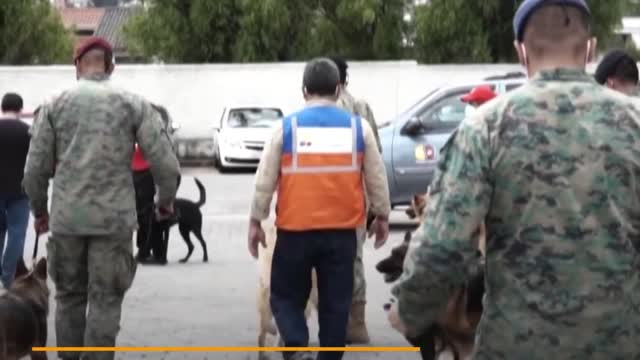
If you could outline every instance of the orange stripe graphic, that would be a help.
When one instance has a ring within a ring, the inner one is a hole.
[[[298,351],[311,351],[320,352],[333,351],[356,352],[418,352],[420,348],[414,347],[33,347],[31,351],[38,352],[57,352],[61,351],[66,352],[127,352],[275,352]]]

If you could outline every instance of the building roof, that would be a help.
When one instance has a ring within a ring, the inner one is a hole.
[[[78,30],[94,30],[97,28],[101,21],[105,12],[105,8],[59,8],[60,14],[65,27],[69,28],[74,27]]]
[[[123,27],[127,22],[139,9],[135,7],[111,7],[109,8],[104,8],[104,14],[95,32],[95,35],[103,37],[108,40],[116,51],[125,49],[126,45],[122,31]]]

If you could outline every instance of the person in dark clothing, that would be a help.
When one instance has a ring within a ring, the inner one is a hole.
[[[19,259],[23,256],[26,232],[28,224],[30,211],[28,199],[22,188],[25,164],[30,142],[29,125],[18,118],[23,108],[23,100],[18,94],[8,93],[2,98],[0,121],[0,163],[2,176],[0,176],[0,271],[2,284],[5,288],[9,288],[14,279],[16,269]]]
[[[167,265],[167,252],[166,245],[162,237],[162,232],[154,216],[154,198],[156,193],[154,180],[150,170],[150,165],[145,159],[140,149],[136,146],[132,161],[133,178],[136,196],[136,208],[138,219],[138,229],[136,235],[136,244],[138,249],[137,260],[142,264]],[[171,119],[167,111],[164,107],[152,103],[153,108],[160,113],[165,128],[171,135]],[[178,188],[180,184],[180,177],[178,177]]]
[[[595,76],[597,82],[612,89],[627,95],[632,95],[637,88],[639,78],[639,71],[635,59],[629,54],[622,50],[613,50],[606,54],[596,69]]]
[[[150,166],[143,156],[141,150],[136,146],[132,161],[132,167],[134,184],[136,199],[136,209],[138,220],[138,229],[136,235],[136,244],[138,249],[137,260],[142,263],[158,262],[158,255],[162,251],[158,247],[158,234],[153,233],[154,211],[155,184],[150,170]],[[152,250],[154,255],[155,259],[151,258]]]

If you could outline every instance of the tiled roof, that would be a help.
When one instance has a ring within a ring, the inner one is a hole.
[[[94,30],[97,28],[101,21],[105,12],[105,8],[63,8],[59,9],[62,20],[66,28],[74,27],[78,30]]]
[[[103,37],[111,43],[115,50],[127,48],[122,33],[122,29],[132,15],[141,9],[134,7],[112,7],[110,8],[104,8],[104,15],[94,35]]]

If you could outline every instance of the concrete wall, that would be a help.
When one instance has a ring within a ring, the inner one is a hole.
[[[210,138],[212,123],[220,118],[223,107],[228,104],[256,103],[281,107],[287,112],[293,111],[302,106],[301,81],[304,63],[270,63],[266,64],[198,65],[117,65],[113,80],[117,85],[145,96],[152,101],[164,105],[182,127],[176,135],[180,140]],[[371,105],[378,122],[388,121],[435,88],[443,85],[475,80],[512,71],[521,71],[521,67],[515,64],[493,65],[446,65],[428,66],[418,65],[412,61],[397,62],[351,62],[349,72],[349,89],[355,96],[367,99]],[[0,95],[11,90],[19,93],[25,98],[25,110],[30,111],[47,98],[74,84],[75,80],[75,69],[70,66],[0,67]],[[189,153],[210,151],[206,144],[191,141],[183,144],[184,151]]]

